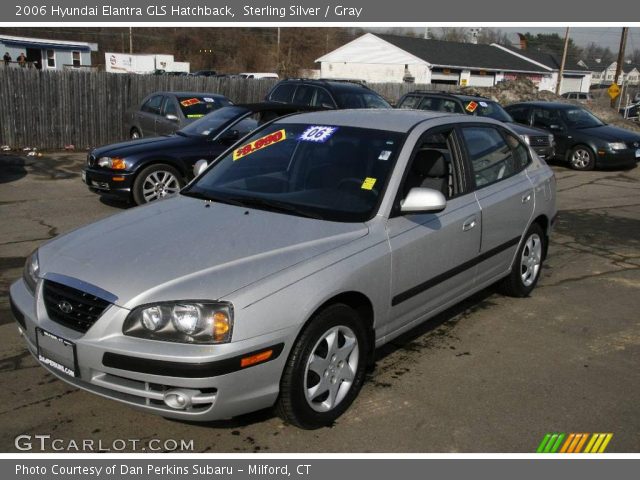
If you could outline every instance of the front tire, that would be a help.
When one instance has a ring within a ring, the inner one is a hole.
[[[539,279],[546,249],[546,237],[540,225],[534,223],[527,232],[519,248],[509,276],[504,279],[501,285],[503,293],[509,296],[516,297],[527,297],[533,290],[536,286]]]
[[[294,346],[285,367],[280,386],[280,393],[276,406],[276,411],[281,418],[289,423],[304,429],[314,429],[330,425],[347,410],[358,394],[364,381],[368,349],[367,332],[360,317],[355,310],[344,304],[334,304],[319,312],[305,328]]]
[[[571,168],[581,171],[593,170],[595,166],[595,155],[593,151],[588,147],[584,145],[578,145],[571,149],[569,156],[569,161]]]
[[[139,205],[159,200],[168,196],[178,193],[185,183],[181,174],[173,167],[163,164],[156,164],[144,168],[137,176],[134,182],[133,189],[133,198],[135,203]]]

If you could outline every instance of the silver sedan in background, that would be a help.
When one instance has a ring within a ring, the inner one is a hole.
[[[225,152],[175,197],[124,212],[74,231],[42,245],[26,262],[23,278],[11,286],[11,304],[27,346],[44,368],[75,386],[162,416],[197,421],[223,419],[275,405],[282,418],[304,429],[328,425],[345,412],[360,391],[374,349],[481,289],[499,281],[506,294],[527,297],[538,281],[556,213],[554,176],[548,166],[508,127],[494,120],[433,112],[348,110],[295,114],[264,125]]]

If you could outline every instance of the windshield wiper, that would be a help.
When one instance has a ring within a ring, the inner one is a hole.
[[[199,191],[188,190],[180,192],[182,195],[202,200],[228,204],[238,206],[244,206],[243,203],[233,198],[218,196],[203,192]]]
[[[248,207],[256,207],[272,211],[287,213],[292,213],[296,215],[308,218],[320,219],[320,220],[324,219],[320,214],[303,209],[290,204],[274,200],[257,197],[233,197],[229,200],[237,201],[240,205]]]

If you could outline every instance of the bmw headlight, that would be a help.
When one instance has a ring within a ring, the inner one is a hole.
[[[528,135],[524,134],[520,135],[523,141],[528,145],[530,145],[530,139]]]
[[[31,293],[35,293],[36,286],[39,275],[39,264],[38,253],[36,249],[27,259],[24,267],[23,274],[23,278],[27,286]]]
[[[183,343],[210,344],[226,343],[230,341],[233,328],[233,308],[231,304],[226,302],[186,301],[182,302],[165,302],[137,307],[131,311],[124,323],[123,331],[125,335],[149,339]]]
[[[627,148],[626,144],[622,142],[610,142],[609,144],[608,142],[608,147],[612,150],[623,150]]]
[[[117,170],[122,170],[126,169],[126,162],[123,158],[113,157],[100,157],[97,162],[97,166],[104,168],[107,168]]]

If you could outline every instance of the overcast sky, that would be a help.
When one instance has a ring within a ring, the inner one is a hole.
[[[572,27],[570,30],[570,36],[577,45],[584,46],[592,42],[600,45],[604,47],[608,47],[616,53],[619,47],[622,27]],[[542,33],[556,33],[562,37],[564,36],[565,28],[557,28],[545,27],[535,28],[531,27],[509,28],[501,28],[499,29],[510,35],[513,41],[517,41],[517,32],[523,33],[528,32],[533,34]],[[632,51],[640,48],[640,28],[630,28],[627,43],[626,51]]]

